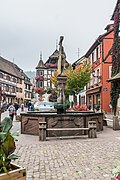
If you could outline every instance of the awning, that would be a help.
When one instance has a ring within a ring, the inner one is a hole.
[[[102,86],[99,86],[99,87],[88,90],[87,90],[86,94],[88,95],[91,94],[100,93],[101,89]]]
[[[111,78],[107,80],[107,82],[120,81],[120,71],[118,74]]]

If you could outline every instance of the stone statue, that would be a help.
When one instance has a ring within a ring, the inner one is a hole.
[[[62,42],[64,38],[63,36],[60,36],[59,48],[59,52],[58,63],[58,75],[63,74],[64,69],[65,65],[65,61],[66,57],[64,51],[64,49],[62,45]]]

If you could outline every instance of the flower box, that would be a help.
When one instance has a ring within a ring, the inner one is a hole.
[[[12,170],[7,172],[8,173],[4,173],[0,174],[0,180],[26,180],[26,169],[21,167],[22,166],[19,166],[15,164],[11,163],[12,167]]]

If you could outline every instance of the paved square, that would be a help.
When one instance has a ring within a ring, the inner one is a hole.
[[[27,180],[85,180],[111,180],[111,171],[115,166],[120,165],[120,131],[113,131],[112,129],[104,127],[104,131],[96,134],[99,136],[95,139],[88,139],[88,137],[82,137],[75,139],[56,139],[58,140],[53,139],[45,142],[40,142],[38,136],[33,136],[21,134],[18,139],[16,150],[16,153],[21,157],[15,162],[24,167],[26,167],[27,171]],[[14,130],[20,129],[20,125],[18,122],[14,121],[13,131]]]

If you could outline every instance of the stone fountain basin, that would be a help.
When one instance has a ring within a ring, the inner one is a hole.
[[[55,112],[26,112],[28,113],[22,112],[21,115],[21,133],[24,134],[35,135],[39,135],[39,122],[46,122],[47,128],[78,128],[76,127],[83,128],[83,127],[86,128],[88,127],[88,121],[96,121],[97,129],[97,131],[102,131],[103,129],[103,113],[97,113],[89,111],[79,112],[81,111],[75,111],[71,112],[67,112],[64,114],[58,114]],[[56,136],[73,136],[79,133],[78,131],[63,132],[63,131],[61,132],[56,132],[56,134],[53,132],[51,132],[47,133],[47,137]],[[83,134],[85,134],[85,132],[80,132]]]

